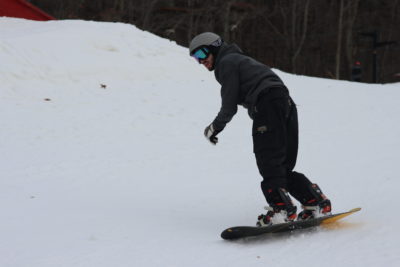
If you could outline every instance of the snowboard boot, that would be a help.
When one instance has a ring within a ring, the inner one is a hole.
[[[273,224],[286,223],[295,220],[297,216],[296,212],[298,208],[294,205],[285,189],[281,188],[275,190],[268,190],[268,194],[267,199],[271,201],[269,201],[270,206],[264,208],[269,211],[265,214],[258,215],[258,220],[256,224],[259,227],[268,226]]]
[[[311,184],[309,188],[310,192],[313,196],[314,197],[306,201],[302,204],[303,211],[298,214],[298,220],[305,220],[331,215],[331,203],[329,199],[323,194],[321,190],[318,186],[317,184]]]

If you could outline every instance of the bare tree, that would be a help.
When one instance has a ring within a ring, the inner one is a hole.
[[[343,27],[344,7],[344,0],[340,0],[340,3],[338,21],[337,41],[336,58],[335,77],[336,79],[340,79],[340,69],[341,61],[342,43]]]
[[[351,68],[353,64],[354,50],[353,52],[354,43],[353,41],[355,37],[354,36],[354,25],[357,18],[360,0],[350,0],[352,1],[348,1],[348,17],[346,21],[346,55],[349,69],[350,68]]]
[[[308,26],[308,22],[309,8],[310,0],[306,0],[305,7],[304,5],[303,19],[303,23],[302,32],[300,35],[300,40],[298,43],[295,37],[295,34],[293,34],[293,41],[292,39],[293,44],[292,47],[294,48],[294,52],[291,61],[292,66],[292,70],[295,74],[296,72],[296,61],[301,51],[303,46],[306,39]],[[293,32],[295,32],[295,25],[293,25]],[[292,15],[294,19],[296,16],[294,13]]]

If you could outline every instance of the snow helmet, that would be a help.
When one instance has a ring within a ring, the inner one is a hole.
[[[194,37],[190,43],[189,48],[190,55],[194,55],[192,54],[199,48],[203,47],[207,47],[210,51],[212,54],[216,55],[219,49],[223,42],[221,37],[218,35],[214,33],[210,32],[204,32]]]

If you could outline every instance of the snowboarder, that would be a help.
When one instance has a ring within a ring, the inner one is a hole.
[[[330,200],[325,197],[318,185],[314,184],[303,174],[293,171],[296,162],[298,149],[298,122],[296,105],[291,98],[288,90],[280,78],[267,66],[244,54],[236,44],[227,44],[217,33],[205,32],[193,38],[189,46],[190,55],[210,71],[215,71],[216,80],[220,83],[222,103],[219,113],[209,126],[205,128],[204,135],[214,146],[218,141],[217,136],[237,112],[237,105],[241,105],[247,109],[249,115],[253,120],[252,132],[254,151],[258,168],[262,177],[261,188],[268,204],[268,212],[258,217],[257,226],[264,226],[291,221],[298,219],[303,220],[330,214],[331,210]],[[302,204],[303,210],[297,216],[297,208],[293,203],[288,193]]]

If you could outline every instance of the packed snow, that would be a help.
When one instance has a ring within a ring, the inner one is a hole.
[[[229,226],[254,225],[265,204],[259,185],[261,180],[252,151],[251,122],[244,109],[240,109],[234,119],[220,135],[218,146],[213,146],[203,137],[203,129],[215,118],[220,106],[220,88],[212,74],[188,56],[188,49],[127,24],[80,21],[58,21],[40,22],[0,17],[0,267],[177,266],[291,266],[400,266],[399,197],[400,178],[396,169],[400,159],[400,84],[376,85],[298,76],[275,70],[285,82],[298,106],[300,126],[300,149],[296,170],[304,173],[321,187],[332,202],[334,213],[359,207],[363,210],[330,227],[230,242],[220,239],[220,232]]]

